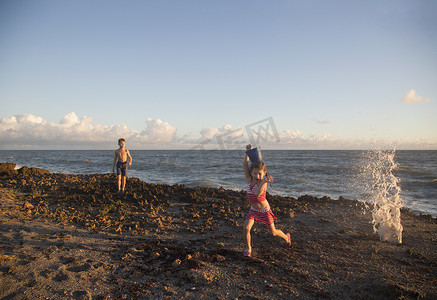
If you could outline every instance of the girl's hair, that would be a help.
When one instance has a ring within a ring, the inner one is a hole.
[[[252,172],[254,169],[258,170],[262,170],[266,173],[267,172],[267,168],[265,163],[262,161],[259,161],[251,163],[249,170],[249,174],[252,178]]]

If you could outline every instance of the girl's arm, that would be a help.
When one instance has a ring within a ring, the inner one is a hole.
[[[267,187],[267,182],[264,180],[259,183],[259,187],[256,193],[257,198],[259,196],[266,191]]]
[[[249,160],[249,158],[247,154],[245,154],[245,157],[243,162],[244,172],[247,182],[249,183],[253,180],[252,179],[250,175],[248,162]]]
[[[267,187],[267,183],[270,183],[270,185],[273,181],[273,177],[266,175],[259,184],[259,187],[257,191],[256,196],[257,196],[261,195],[265,190],[266,192]]]
[[[252,180],[252,178],[250,174],[248,162],[249,162],[249,158],[247,154],[245,154],[244,161],[243,160],[244,173],[247,181],[249,184]],[[253,147],[252,146],[251,144],[246,146],[246,149],[249,150]]]

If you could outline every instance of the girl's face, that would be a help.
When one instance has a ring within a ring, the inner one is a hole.
[[[260,169],[253,169],[251,174],[253,179],[258,180],[262,180],[264,178],[265,174],[264,170]]]

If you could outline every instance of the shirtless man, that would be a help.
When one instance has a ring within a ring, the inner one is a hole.
[[[119,149],[115,150],[115,152],[113,164],[113,172],[112,170],[113,174],[115,170],[115,166],[117,163],[117,170],[118,188],[118,192],[120,193],[124,193],[126,182],[127,170],[128,166],[132,166],[132,158],[128,149],[125,148],[126,141],[122,138],[118,140]],[[127,162],[127,158],[129,158],[129,163]]]

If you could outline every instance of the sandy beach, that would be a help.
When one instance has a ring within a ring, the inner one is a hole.
[[[252,232],[253,254],[251,258],[243,257],[242,223],[249,208],[245,192],[221,189],[150,184],[135,178],[128,178],[126,194],[121,195],[116,192],[115,174],[78,175],[52,174],[45,170],[25,167],[14,171],[15,164],[0,164],[0,233],[0,299],[291,299],[437,299],[437,221],[430,216],[419,216],[402,209],[403,244],[393,244],[380,241],[378,235],[373,232],[371,213],[367,205],[357,201],[343,199],[317,198],[307,195],[297,198],[268,195],[268,200],[276,217],[276,227],[292,234],[292,246],[288,247],[278,238],[269,236],[263,225],[256,224]]]

